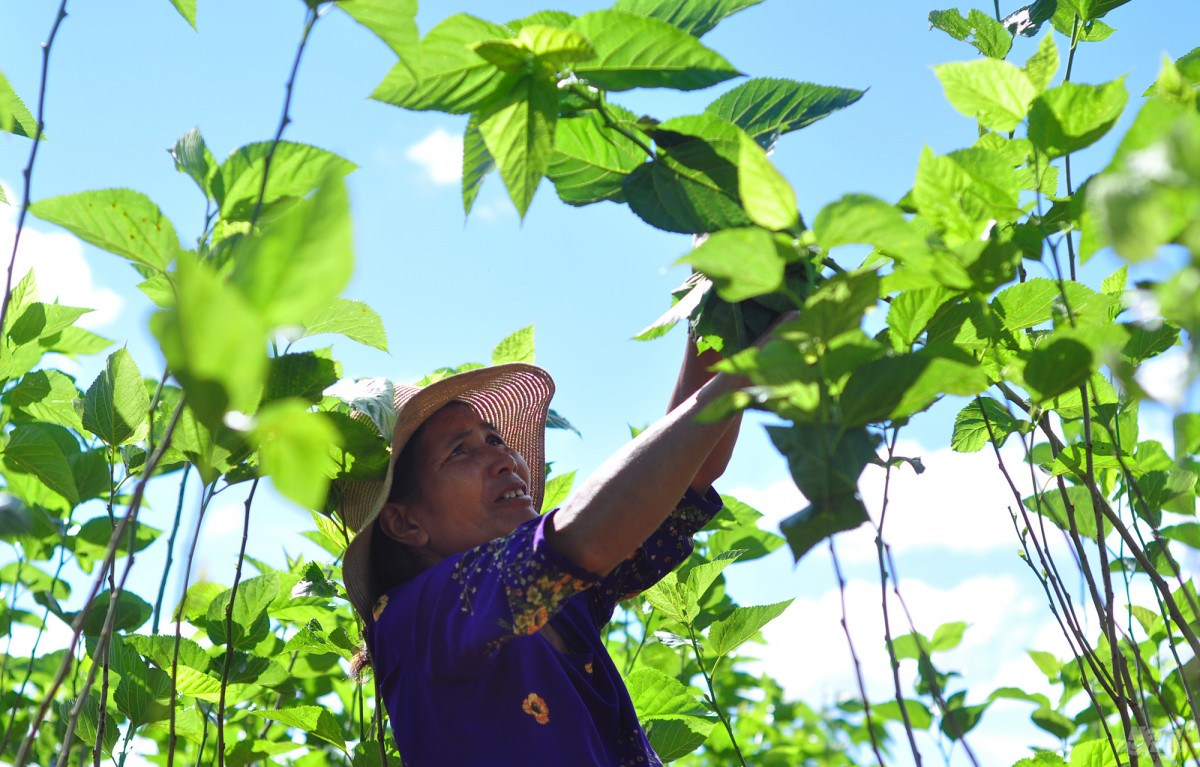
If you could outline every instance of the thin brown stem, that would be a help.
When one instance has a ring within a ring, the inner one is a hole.
[[[883,767],[884,762],[880,750],[872,717],[870,702],[866,690],[861,665],[848,625],[845,593],[846,585],[837,555],[833,539],[829,538],[828,547],[839,589],[842,615],[840,621],[849,648],[861,701],[863,705],[866,726],[875,758],[879,767]]]
[[[233,615],[235,602],[241,577],[248,537],[251,507],[260,478],[256,478],[252,483],[247,497],[244,503],[244,519],[241,543],[235,570],[235,576],[225,614],[226,648],[223,666],[217,713],[218,765],[224,767],[225,740],[224,735],[226,696],[235,644],[233,640]]]

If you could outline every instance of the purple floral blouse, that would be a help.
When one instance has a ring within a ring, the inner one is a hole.
[[[450,557],[379,599],[367,631],[375,671],[405,767],[648,767],[661,765],[642,730],[626,688],[601,639],[600,629],[610,620],[617,603],[653,585],[692,553],[692,538],[721,508],[720,496],[713,490],[703,497],[689,490],[677,508],[632,556],[600,581],[551,549],[544,537],[549,514],[523,524],[508,536]],[[550,622],[572,651],[562,654],[537,631]]]

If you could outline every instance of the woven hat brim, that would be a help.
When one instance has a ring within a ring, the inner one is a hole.
[[[386,473],[380,481],[341,483],[339,511],[348,528],[358,533],[345,552],[343,577],[351,602],[365,619],[372,609],[370,546],[372,526],[390,492],[395,462],[410,438],[429,417],[451,402],[464,402],[473,407],[482,419],[494,425],[508,444],[523,455],[530,468],[529,491],[536,510],[541,508],[544,491],[544,438],[549,405],[554,393],[554,382],[546,371],[533,365],[511,363],[469,371],[446,378],[424,387],[397,386],[395,398],[397,417],[391,440],[391,455]]]

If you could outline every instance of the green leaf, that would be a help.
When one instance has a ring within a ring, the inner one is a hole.
[[[868,423],[905,418],[924,410],[944,394],[971,396],[986,390],[990,383],[984,370],[973,357],[954,347],[939,346],[926,347],[915,352],[879,358],[865,363],[852,372],[841,395],[842,417],[847,426],[860,426]]]
[[[568,497],[574,482],[576,472],[572,471],[565,474],[557,475],[546,482],[543,494],[542,509],[548,511],[559,507]]]
[[[134,360],[127,350],[123,348],[107,357],[105,369],[95,380],[89,389],[84,402],[83,426],[112,447],[123,444],[134,438],[138,429],[146,420],[150,405],[150,398]]]
[[[780,242],[778,236],[757,227],[751,228],[725,229],[714,233],[690,253],[680,258],[676,263],[688,263],[711,279],[724,300],[734,302],[771,293],[779,289],[783,282],[785,261],[791,243]]]
[[[677,0],[618,0],[611,9],[631,14],[659,19],[697,37],[701,37],[717,26],[720,21],[746,8],[759,4],[763,0],[690,0],[684,3]]]
[[[1082,538],[1095,541],[1097,536],[1096,517],[1089,489],[1083,486],[1069,486],[1065,488],[1066,502],[1058,488],[1049,490],[1037,496],[1030,496],[1023,499],[1022,504],[1031,511],[1038,513],[1064,531],[1071,530],[1071,517],[1067,509],[1067,502],[1073,508],[1075,528]],[[1105,537],[1111,530],[1113,525],[1105,518],[1103,524]]]
[[[972,32],[972,26],[957,8],[942,11],[934,10],[929,12],[928,20],[932,28],[938,28],[957,40],[965,40]]]
[[[724,656],[755,635],[761,628],[784,612],[793,600],[788,600],[768,605],[744,607],[735,607],[733,611],[710,626],[706,644],[710,652],[717,657]]]
[[[1075,12],[1083,22],[1090,22],[1103,17],[1116,8],[1125,4],[1131,0],[1062,0],[1063,5]]]
[[[165,269],[176,257],[181,249],[174,227],[155,204],[145,195],[128,189],[106,189],[48,198],[32,204],[29,209],[31,213],[46,221],[63,227],[84,241],[139,264],[159,270]]]
[[[263,407],[249,436],[258,449],[263,473],[271,477],[276,487],[283,495],[301,506],[311,509],[323,509],[330,480],[339,470],[327,446],[339,442],[340,432],[320,413],[309,412],[307,403],[294,399],[275,402]]]
[[[293,706],[287,708],[250,711],[253,715],[281,723],[289,727],[294,727],[328,742],[345,752],[346,748],[341,726],[332,712],[327,708],[320,706]]]
[[[320,404],[324,390],[335,384],[340,377],[340,366],[332,357],[331,349],[327,348],[310,352],[282,354],[271,358],[262,402],[271,402],[293,397],[301,399],[313,404]]]
[[[28,563],[9,562],[0,571],[0,583],[7,585],[15,583],[20,583],[33,593],[50,595],[59,600],[67,600],[71,594],[70,584],[64,579],[55,577]]]
[[[899,208],[875,197],[863,194],[849,194],[821,209],[813,223],[813,231],[819,243],[827,250],[846,244],[869,244],[892,256],[902,260],[909,255],[919,256],[928,255],[929,249],[922,236],[907,221]]]
[[[1049,158],[1059,157],[1090,146],[1103,136],[1115,125],[1129,99],[1123,77],[1101,85],[1086,85],[1067,82],[1047,91],[1034,101],[1029,116],[1029,138],[1039,150]]]
[[[741,132],[739,136],[740,148],[737,161],[739,194],[742,205],[753,222],[761,227],[774,231],[796,231],[801,225],[794,191],[787,181],[771,162],[762,148],[747,133]]]
[[[604,118],[594,111],[586,111],[575,117],[558,120],[555,128],[554,150],[548,172],[561,201],[578,206],[606,200],[624,202],[623,183],[627,175],[647,161],[646,151],[634,141],[623,134],[607,127]],[[622,127],[636,135],[640,134],[634,115],[615,105],[609,104],[606,108]]]
[[[693,752],[706,742],[716,724],[715,720],[692,716],[647,719],[645,723],[646,734],[656,755],[666,763],[684,757]]]
[[[534,326],[528,326],[511,334],[499,342],[492,352],[492,365],[497,365],[516,362],[532,364],[534,360]]]
[[[73,379],[57,370],[39,370],[25,374],[17,384],[6,390],[0,400],[10,409],[12,419],[17,422],[40,421],[56,424],[80,431],[84,430],[81,418],[76,406],[83,398]]]
[[[345,479],[377,480],[382,477],[388,464],[389,455],[377,429],[369,419],[353,418],[340,412],[324,412],[325,417],[339,431],[340,439],[328,447],[338,471],[334,478]],[[334,540],[341,540],[341,534]]]
[[[429,31],[421,43],[418,54],[396,64],[371,95],[373,99],[411,110],[433,110],[459,114],[469,112],[496,95],[504,83],[500,73],[494,66],[472,50],[470,46],[480,41],[508,39],[511,33],[505,28],[465,14],[456,14],[447,18]]]
[[[958,40],[967,41],[986,56],[995,59],[1004,59],[1012,46],[1012,36],[1002,23],[976,9],[971,9],[965,19],[957,8],[944,11],[931,11],[928,16],[931,26],[940,29]]]
[[[169,0],[179,13],[189,24],[196,31],[196,0]]]
[[[880,292],[879,276],[874,272],[868,271],[855,274],[839,274],[827,280],[807,299],[798,319],[787,327],[827,344],[842,334],[858,329],[865,313],[874,307],[879,299]]]
[[[911,196],[923,216],[945,232],[947,241],[954,243],[976,243],[995,221],[1012,221],[1022,214],[1018,206],[1021,179],[1010,162],[999,153],[978,147],[972,147],[939,157],[926,147],[922,152]]]
[[[71,326],[77,319],[92,310],[84,308],[63,306],[58,304],[47,304],[35,301],[25,306],[9,329],[7,334],[13,343],[19,346],[51,337]]]
[[[372,32],[395,52],[403,63],[413,54],[418,43],[419,34],[416,22],[417,0],[337,0],[337,6],[360,24]]]
[[[788,543],[795,561],[799,561],[815,545],[837,533],[855,529],[870,519],[866,509],[856,492],[832,496],[822,500],[820,504],[813,504],[788,517],[781,522],[780,529]]]
[[[986,58],[965,62],[953,62],[933,67],[943,86],[947,99],[960,113],[976,119],[987,128],[1006,133],[1012,131],[1027,116],[1032,101],[1037,95],[1037,89],[1024,72],[1013,64],[995,59]]]
[[[1011,434],[1022,430],[1022,425],[1027,423],[1014,418],[1000,402],[989,397],[979,397],[968,404],[956,416],[951,442],[952,449],[957,452],[977,452],[994,440],[997,447],[1002,446]]]
[[[625,679],[628,690],[640,719],[689,715],[694,716],[706,712],[696,690],[685,685],[678,680],[653,667],[639,664]]]
[[[932,723],[932,716],[928,708],[918,700],[904,699],[904,710],[902,714],[899,703],[895,700],[890,700],[880,703],[871,705],[872,716],[877,716],[886,721],[904,722],[907,714],[907,720],[915,730],[928,730]]]
[[[365,303],[336,297],[330,304],[311,313],[303,322],[306,337],[323,333],[336,333],[369,347],[387,352],[388,348],[385,330],[380,316]]]
[[[170,151],[177,170],[192,178],[206,198],[211,198],[211,180],[216,174],[218,166],[202,137],[198,128],[193,128],[178,139]]]
[[[114,604],[113,631],[131,633],[141,627],[152,615],[153,607],[135,594],[128,591],[120,591]],[[102,632],[111,603],[111,591],[105,590],[96,596],[92,601],[86,618],[83,623],[83,635],[89,637],[98,637]]]
[[[90,572],[93,563],[104,558],[116,528],[107,516],[93,518],[84,523],[72,538],[69,547],[85,572]],[[132,548],[130,544],[131,535],[128,527],[126,533],[116,542],[115,555],[119,558],[134,553],[144,550],[160,537],[161,531],[142,522],[138,522],[132,536]],[[109,484],[105,475],[105,485]]]
[[[1200,413],[1182,413],[1175,416],[1173,420],[1173,432],[1176,460],[1181,461],[1188,456],[1193,456],[1200,453]]]
[[[596,56],[595,51],[588,39],[577,32],[567,29],[542,24],[526,23],[518,31],[516,42],[531,52],[540,60],[555,66],[590,60]]]
[[[1108,739],[1101,739],[1076,742],[1071,750],[1069,767],[1119,767],[1120,762],[1114,754]]]
[[[269,628],[267,609],[280,593],[279,576],[274,572],[243,580],[239,585],[231,613],[233,630],[232,636],[226,637],[226,623],[232,589],[226,589],[207,606],[205,625],[210,639],[216,644],[229,644],[237,648],[251,646],[267,636]]]
[[[571,28],[591,41],[597,57],[575,68],[576,75],[605,90],[620,91],[641,87],[663,87],[686,91],[705,88],[740,74],[722,56],[701,44],[695,37],[659,19],[613,10],[590,12],[572,22]]]
[[[559,91],[553,82],[529,74],[513,86],[507,97],[509,103],[491,112],[479,122],[478,128],[489,153],[498,167],[510,196],[522,219],[526,213],[541,179],[549,169],[558,109]]]
[[[961,641],[968,624],[960,621],[942,624],[936,629],[929,646],[930,652],[946,651],[957,647]]]
[[[187,392],[190,406],[209,431],[219,425],[227,409],[250,413],[257,402],[267,369],[265,346],[267,330],[265,322],[238,290],[226,284],[204,263],[186,257],[180,259],[176,282],[178,293],[176,305],[151,317],[151,327],[173,372]]]
[[[329,305],[346,286],[353,270],[353,251],[349,203],[344,183],[338,176],[331,176],[321,186],[311,200],[296,205],[265,228],[260,236],[242,239],[235,254],[231,282],[241,289],[247,300],[271,327],[299,324]]]
[[[728,91],[706,107],[706,111],[731,122],[741,128],[765,148],[771,148],[780,135],[800,129],[856,102],[864,95],[865,91],[827,86],[776,78],[754,78]]]
[[[0,71],[0,130],[12,133],[16,135],[31,138],[37,133],[37,122],[24,103],[16,93],[5,76]]]
[[[1028,354],[1023,375],[1026,385],[1037,403],[1044,402],[1083,384],[1090,375],[1094,360],[1093,352],[1082,342],[1069,338],[1058,338],[1033,350]]]
[[[527,69],[533,62],[533,54],[525,47],[514,40],[501,40],[497,41],[484,41],[473,44],[471,48],[475,53],[503,72],[518,72]]]
[[[48,488],[74,507],[80,500],[66,450],[73,446],[71,453],[78,453],[78,446],[71,434],[61,427],[47,424],[18,424],[9,434],[3,449],[3,463],[11,470],[31,475],[41,481]]]
[[[224,161],[210,184],[214,199],[219,203],[221,218],[230,221],[248,221],[253,216],[261,193],[263,207],[303,197],[324,184],[330,184],[329,178],[344,176],[356,168],[354,164],[331,152],[309,145],[280,141],[277,145],[272,142],[252,143],[239,148]],[[263,181],[268,154],[271,158],[268,179],[264,190]]]
[[[1049,86],[1059,66],[1060,61],[1056,45],[1052,34],[1045,34],[1036,52],[1030,56],[1023,68],[1026,75],[1039,93],[1044,92]]]
[[[895,351],[909,351],[930,322],[943,306],[952,300],[954,293],[946,288],[935,287],[917,290],[907,290],[894,297],[889,305],[887,317],[889,337]]]
[[[478,128],[477,118],[473,115],[468,121],[464,134],[463,149],[462,193],[464,214],[469,215],[484,180],[491,171],[495,169],[495,163],[487,148]]]

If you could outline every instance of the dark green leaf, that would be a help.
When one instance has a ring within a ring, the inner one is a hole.
[[[1094,360],[1093,353],[1084,343],[1068,338],[1060,338],[1037,348],[1028,354],[1024,371],[1025,383],[1038,402],[1043,402],[1083,384],[1089,377]]]
[[[842,417],[848,426],[860,426],[868,423],[908,417],[929,407],[936,399],[945,394],[967,396],[980,393],[989,386],[988,378],[974,358],[953,347],[927,347],[916,352],[880,358],[866,363],[852,373],[841,395]]]
[[[80,317],[93,310],[84,308],[63,306],[58,304],[48,304],[35,301],[24,307],[8,331],[8,337],[18,346],[50,338],[69,327]]]
[[[122,348],[108,357],[104,371],[98,376],[89,389],[84,402],[83,426],[112,447],[123,444],[134,438],[138,429],[146,420],[150,405],[150,398],[136,365],[128,351]]]
[[[889,305],[887,317],[889,338],[895,351],[909,351],[932,319],[955,295],[952,291],[938,287],[916,290],[907,290],[894,297]]]
[[[1029,117],[1029,138],[1046,157],[1054,158],[1080,150],[1094,143],[1111,129],[1121,114],[1128,99],[1123,77],[1101,85],[1087,85],[1072,83],[1064,83],[1045,92],[1033,102]]]
[[[80,452],[71,434],[59,426],[36,423],[17,425],[9,434],[3,450],[3,462],[10,470],[32,475],[73,506],[80,500],[68,457],[68,451],[73,454]]]
[[[714,720],[692,716],[684,717],[650,719],[645,722],[645,727],[651,746],[660,759],[669,762],[683,757],[693,752],[707,741],[709,735],[716,724]]]
[[[827,343],[843,334],[859,328],[865,313],[876,305],[879,299],[879,276],[874,272],[867,271],[856,274],[837,275],[824,282],[819,289],[808,298],[798,320],[789,324],[788,328],[797,330],[811,337]]]
[[[324,416],[339,433],[339,439],[327,446],[337,470],[334,478],[349,479],[376,480],[382,476],[388,464],[389,455],[377,429],[368,419],[356,418],[337,412],[325,412]]]
[[[597,57],[575,68],[575,73],[595,85],[610,91],[621,91],[641,87],[663,87],[686,91],[708,87],[740,74],[723,57],[700,43],[695,37],[659,19],[613,10],[591,12],[579,17],[570,26],[591,41]]]
[[[116,529],[107,516],[93,518],[84,523],[70,541],[70,547],[84,572],[90,572],[93,563],[104,558]],[[129,527],[117,542],[114,555],[119,558],[130,554],[130,541],[132,532],[132,553],[141,552],[161,536],[161,531],[142,522],[137,522],[135,531]]]
[[[1064,5],[1072,10],[1086,23],[1103,17],[1116,8],[1121,6],[1131,0],[1061,0]]]
[[[500,71],[469,47],[479,41],[508,39],[511,35],[505,28],[465,14],[457,14],[447,18],[429,31],[420,44],[419,53],[405,62],[397,63],[371,95],[373,99],[411,110],[435,110],[458,114],[469,112],[496,95],[503,82]]]
[[[303,197],[334,177],[344,176],[356,168],[354,164],[331,152],[312,146],[285,141],[277,143],[261,142],[249,144],[238,149],[223,162],[211,183],[214,198],[219,204],[222,218],[226,220],[248,221],[253,216],[261,194],[263,206]],[[263,179],[268,155],[271,156],[268,181],[263,189]]]
[[[947,706],[940,725],[941,732],[952,741],[962,740],[966,734],[978,724],[983,714],[989,706],[991,702],[970,706],[964,704],[966,692],[962,692],[952,695],[947,701]]]
[[[998,447],[1004,444],[1010,434],[1021,430],[1023,422],[1015,419],[1000,402],[989,397],[979,397],[968,404],[958,414],[955,421],[951,443],[952,449],[957,452],[976,452],[992,442]]]
[[[381,319],[377,313],[364,303],[336,297],[329,305],[310,314],[303,323],[306,337],[323,333],[336,333],[367,346],[384,351],[388,350],[386,335]]]
[[[726,301],[735,302],[771,293],[779,289],[783,282],[785,261],[791,248],[790,242],[780,242],[777,236],[763,229],[754,227],[722,230],[714,233],[689,254],[680,258],[676,263],[688,263],[711,279],[721,297]]]
[[[708,105],[705,110],[738,126],[765,148],[771,148],[780,135],[800,129],[856,102],[864,95],[865,91],[827,86],[776,78],[755,78],[745,82],[727,92]]]
[[[267,618],[267,608],[280,592],[279,578],[274,572],[244,580],[239,584],[232,611],[232,637],[226,637],[226,614],[229,606],[231,590],[227,589],[208,605],[205,622],[208,635],[215,644],[231,644],[235,647],[251,647],[266,636],[269,631],[269,622]]]
[[[824,498],[820,504],[813,504],[781,521],[780,529],[788,543],[795,560],[799,561],[812,547],[837,533],[854,529],[869,520],[869,516],[857,492]]]
[[[688,0],[684,2],[677,0],[617,0],[612,10],[659,19],[683,30],[697,37],[701,37],[716,27],[720,21],[746,8],[759,4],[763,0]]]
[[[48,222],[62,226],[86,242],[145,266],[160,270],[165,269],[180,253],[180,244],[173,226],[154,203],[143,194],[127,189],[108,189],[61,196],[38,201],[30,206],[30,212]]]
[[[339,365],[333,360],[330,348],[309,352],[283,354],[270,359],[266,385],[263,396],[263,403],[296,397],[317,405],[322,399],[324,390],[335,383],[340,375]]]
[[[98,594],[92,601],[83,624],[83,634],[88,637],[96,637],[100,635],[105,624],[110,607],[114,611],[113,622],[113,631],[131,633],[141,627],[151,616],[153,612],[152,606],[133,593],[121,590],[113,606],[109,589]]]
[[[1067,486],[1065,492],[1066,500],[1056,487],[1037,496],[1026,497],[1022,502],[1029,510],[1040,514],[1064,531],[1070,531],[1071,527],[1072,514],[1068,512],[1068,503],[1072,510],[1075,528],[1083,539],[1095,541],[1097,535],[1096,516],[1090,492],[1085,486]],[[1103,522],[1105,536],[1111,529],[1111,523],[1105,518]]]
[[[76,386],[74,380],[57,370],[38,370],[27,374],[14,386],[5,391],[0,399],[11,411],[11,417],[16,422],[39,421],[61,425],[79,431],[84,430],[77,405],[82,402],[83,395]]]

